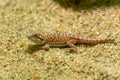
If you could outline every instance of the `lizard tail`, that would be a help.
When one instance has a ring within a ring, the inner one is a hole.
[[[91,44],[96,44],[109,42],[114,42],[114,39],[113,38],[109,38],[99,39],[94,39],[82,37],[81,39],[81,36],[78,40],[78,43]]]

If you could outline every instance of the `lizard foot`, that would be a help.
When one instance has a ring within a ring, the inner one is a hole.
[[[41,48],[47,51],[49,50],[49,46],[50,45],[46,44]]]
[[[70,53],[74,53],[72,54],[77,53],[77,49],[75,48],[71,48],[70,51]]]

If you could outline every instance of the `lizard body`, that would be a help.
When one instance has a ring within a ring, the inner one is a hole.
[[[82,44],[80,43],[87,44],[96,44],[108,42],[112,42],[115,40],[111,38],[97,39],[92,39],[87,37],[83,37],[78,35],[66,33],[60,33],[45,35],[43,35],[34,31],[32,31],[27,34],[27,38],[39,45],[44,47],[43,48],[43,49],[48,50],[50,46],[51,47],[66,47],[67,46],[72,48],[76,48],[75,44]]]

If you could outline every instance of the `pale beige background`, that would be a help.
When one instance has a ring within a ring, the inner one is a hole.
[[[51,0],[0,0],[0,80],[81,80],[104,80],[102,79],[111,80],[115,80],[120,79],[120,7],[116,5],[107,7],[103,6],[99,7],[95,9],[88,9],[90,10],[81,9],[80,11],[76,11],[71,8],[66,9],[57,3]],[[86,45],[82,44],[77,46],[77,48],[78,54],[72,54],[68,52],[69,48],[62,48],[64,49],[56,48],[52,48],[51,47],[49,51],[39,50],[32,52],[34,53],[29,53],[30,49],[28,51],[28,48],[30,44],[34,44],[26,38],[26,33],[29,32],[29,29],[33,29],[39,31],[44,34],[59,32],[72,32],[70,33],[80,32],[81,34],[82,35],[89,36],[93,38],[102,38],[111,37],[115,38],[115,43],[111,43],[99,44],[94,46]]]

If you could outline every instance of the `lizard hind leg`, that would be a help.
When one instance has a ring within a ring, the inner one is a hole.
[[[77,47],[75,46],[76,42],[75,40],[71,40],[66,42],[67,44],[71,49],[70,48],[70,53],[77,53]]]

